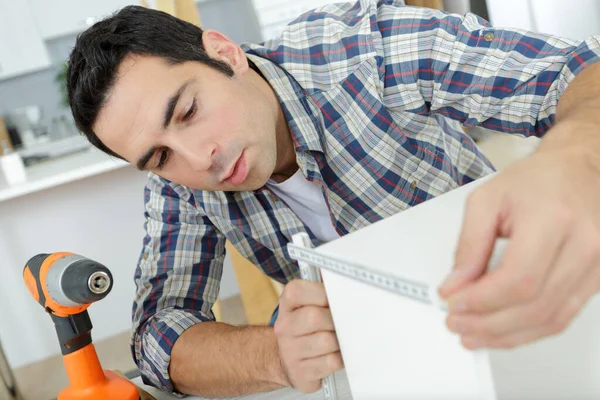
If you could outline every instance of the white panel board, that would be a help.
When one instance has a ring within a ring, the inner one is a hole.
[[[600,300],[597,296],[563,334],[511,350],[469,351],[461,346],[458,337],[446,329],[444,322],[446,314],[437,303],[427,304],[381,290],[333,273],[322,271],[354,399],[499,399],[600,399]],[[381,271],[411,281],[428,285],[432,294],[452,269],[455,248],[461,226],[465,200],[472,189],[486,180],[482,179],[349,235],[319,247],[318,252],[354,264]],[[498,262],[500,252],[496,252],[492,266]]]

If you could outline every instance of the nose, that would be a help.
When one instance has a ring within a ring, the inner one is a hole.
[[[182,145],[177,151],[181,154],[182,157],[194,171],[207,171],[213,164],[217,146],[215,143],[209,142],[193,146]]]

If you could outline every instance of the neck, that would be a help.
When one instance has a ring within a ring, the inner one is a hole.
[[[289,178],[299,169],[296,160],[296,154],[291,132],[281,106],[274,91],[270,85],[258,71],[253,67],[254,78],[259,80],[259,85],[263,87],[268,94],[268,98],[275,115],[276,147],[277,155],[275,168],[271,178],[277,182],[282,182]]]
[[[298,169],[295,150],[291,132],[289,128],[281,107],[277,101],[278,116],[277,118],[276,133],[277,155],[276,166],[272,178],[277,182],[281,182],[292,176]]]

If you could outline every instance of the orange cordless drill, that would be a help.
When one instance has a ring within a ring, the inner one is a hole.
[[[70,253],[62,252],[50,254],[39,254],[29,260],[23,271],[24,281],[31,295],[50,315],[55,325],[70,386],[62,390],[57,400],[139,400],[139,394],[135,385],[112,371],[102,370],[91,336],[92,325],[87,309],[91,303],[102,299],[111,291],[113,283],[112,275],[105,266],[84,257]]]

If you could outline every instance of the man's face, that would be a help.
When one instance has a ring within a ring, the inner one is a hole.
[[[277,144],[276,135],[278,115],[275,97],[250,73],[247,64],[240,66],[233,60],[234,77],[229,77],[221,72],[197,62],[170,65],[160,58],[147,56],[129,56],[121,63],[116,80],[94,126],[95,132],[104,144],[134,165],[152,171],[169,180],[195,189],[215,191],[255,190],[263,185],[274,172],[277,161]]]

